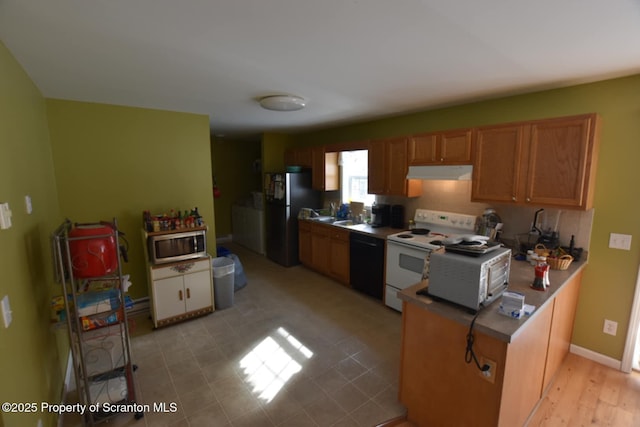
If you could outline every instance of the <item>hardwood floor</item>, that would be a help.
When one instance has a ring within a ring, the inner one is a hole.
[[[623,427],[640,426],[640,372],[627,374],[570,353],[566,358],[544,397],[526,425],[527,427],[588,426],[600,426]],[[403,418],[396,418],[380,425],[386,427],[418,427]]]
[[[550,426],[640,426],[640,373],[636,372],[627,374],[570,353],[565,360],[549,389],[529,421],[527,427]]]

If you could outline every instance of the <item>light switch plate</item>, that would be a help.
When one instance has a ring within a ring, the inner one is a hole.
[[[12,224],[11,222],[11,218],[12,214],[8,203],[1,203],[0,206],[0,229],[6,229],[10,228]]]
[[[30,196],[26,194],[25,199],[25,205],[26,213],[28,214],[32,214],[33,209],[32,206],[32,201]]]
[[[609,248],[619,249],[626,250],[631,250],[631,241],[632,237],[631,235],[614,233],[610,233]]]
[[[4,327],[7,328],[9,327],[12,321],[12,313],[10,308],[9,299],[8,295],[5,295],[1,301],[0,306],[2,314],[3,319]]]

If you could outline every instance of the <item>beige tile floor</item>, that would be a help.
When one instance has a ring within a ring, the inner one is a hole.
[[[133,359],[137,366],[138,402],[151,405],[155,402],[174,403],[178,410],[174,413],[147,412],[139,421],[125,413],[108,424],[114,426],[184,427],[215,426],[287,427],[321,426],[371,426],[406,413],[397,400],[401,321],[400,314],[385,307],[381,303],[300,266],[285,268],[241,247],[230,244],[226,246],[239,256],[248,280],[247,286],[234,294],[234,306],[194,320],[155,330],[146,317],[136,317],[131,339]],[[67,417],[64,426],[76,426],[79,422],[77,418]]]

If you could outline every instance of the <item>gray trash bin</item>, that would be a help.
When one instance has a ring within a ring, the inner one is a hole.
[[[212,264],[214,280],[214,287],[215,309],[224,309],[232,306],[234,301],[234,262],[232,259],[225,257],[217,257],[212,260]]]

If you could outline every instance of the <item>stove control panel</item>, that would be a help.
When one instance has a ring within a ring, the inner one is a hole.
[[[450,228],[454,228],[463,230],[474,231],[477,217],[472,215],[422,209],[416,209],[414,220],[417,223],[425,223]]]

